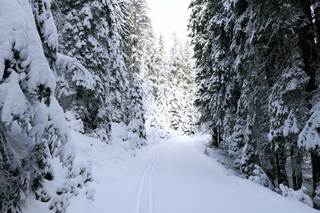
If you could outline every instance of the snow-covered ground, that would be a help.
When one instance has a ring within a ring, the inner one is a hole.
[[[233,172],[226,169],[213,158],[208,157],[204,153],[206,137],[175,137],[165,142],[148,146],[135,154],[127,151],[124,146],[119,143],[108,145],[74,132],[72,136],[76,146],[76,164],[80,165],[90,163],[94,181],[76,197],[71,198],[71,204],[68,209],[67,213],[179,213],[267,213],[309,213],[317,211],[297,201],[285,198],[261,186],[244,179],[234,176]],[[34,201],[28,201],[26,213],[46,213],[45,208]],[[85,192],[94,195],[94,199],[88,199]]]

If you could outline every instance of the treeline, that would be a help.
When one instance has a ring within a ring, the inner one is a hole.
[[[194,54],[196,61],[197,98],[196,103],[202,114],[200,123],[208,126],[212,135],[212,145],[224,149],[234,159],[235,165],[245,177],[256,180],[268,187],[278,189],[279,185],[283,184],[297,190],[304,185],[308,170],[303,169],[310,165],[312,166],[312,195],[315,207],[320,209],[320,155],[319,151],[320,139],[319,131],[320,123],[319,74],[320,2],[316,0],[264,0],[258,1],[236,0],[193,0],[191,4],[191,17],[189,26],[194,47]]]

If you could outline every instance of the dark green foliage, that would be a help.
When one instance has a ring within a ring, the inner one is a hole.
[[[263,1],[230,0],[224,1],[194,0],[191,4],[192,13],[189,26],[194,46],[194,56],[196,60],[197,80],[198,87],[196,104],[202,113],[200,124],[206,124],[212,131],[212,144],[226,149],[235,159],[235,164],[246,177],[252,176],[256,165],[260,166],[266,173],[276,187],[283,183],[295,189],[300,189],[302,185],[302,151],[298,144],[299,135],[308,118],[317,85],[315,76],[319,69],[319,59],[316,40],[317,34],[317,20],[311,16],[317,17],[317,3],[310,1],[271,0]],[[311,7],[316,8],[312,13]]]

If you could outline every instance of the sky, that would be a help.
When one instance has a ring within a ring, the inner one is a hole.
[[[165,40],[166,44],[170,46],[172,39],[172,34],[176,32],[176,34],[180,40],[184,41],[187,36],[187,27],[189,16],[189,12],[188,7],[190,3],[190,0],[146,0],[149,4],[150,10],[150,16],[152,20],[153,26],[154,31],[157,35],[162,34]]]

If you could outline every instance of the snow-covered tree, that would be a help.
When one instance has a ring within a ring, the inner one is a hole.
[[[50,1],[27,1],[5,0],[0,2],[0,7],[2,11],[0,15],[0,71],[1,75],[0,92],[1,101],[0,106],[1,117],[0,124],[0,212],[21,212],[21,206],[30,188],[34,192],[37,199],[46,202],[51,199],[43,185],[44,179],[51,181],[55,176],[49,159],[57,156],[65,166],[72,166],[72,156],[66,148],[69,138],[62,109],[54,96],[56,81],[52,70],[55,54],[54,48],[57,44],[55,29],[50,10]],[[12,17],[13,10],[18,16]]]
[[[143,84],[142,80],[144,77],[147,69],[146,58],[148,53],[146,51],[150,43],[153,36],[152,32],[151,21],[147,14],[148,8],[145,0],[122,0],[123,12],[126,16],[123,20],[122,29],[123,49],[125,58],[125,62],[128,70],[128,78],[130,94],[128,99],[129,103],[128,108],[128,120],[130,128],[130,131],[136,134],[143,140],[145,139],[145,112],[144,105],[142,104],[145,98],[142,90]],[[140,124],[135,126],[132,124]],[[140,121],[136,120],[140,118]]]
[[[193,113],[195,113],[193,106],[194,85],[193,76],[193,72],[192,68],[193,66],[191,56],[191,52],[188,48],[191,46],[187,42],[184,46],[174,34],[173,41],[173,45],[170,52],[169,63],[169,71],[167,74],[167,84],[165,87],[169,88],[169,92],[167,94],[167,98],[169,101],[169,115],[168,120],[170,124],[171,129],[175,130],[181,134],[189,134],[193,132]]]
[[[84,97],[78,96],[83,104],[78,106],[86,112],[81,114],[85,129],[87,133],[93,132],[103,139],[108,140],[110,136],[112,121],[119,122],[123,122],[127,121],[126,114],[127,107],[126,102],[128,94],[127,71],[125,66],[122,52],[120,31],[121,29],[119,17],[117,14],[120,10],[117,1],[59,1],[56,15],[60,32],[60,49],[62,53],[77,60],[94,76],[95,80],[94,92],[86,91],[85,93],[90,94],[90,98],[86,100],[86,94]]]
[[[57,83],[56,96],[58,99],[65,112],[71,116],[70,121],[74,120],[78,120],[78,125],[72,126],[73,129],[84,133],[88,131],[87,129],[86,118],[91,115],[90,109],[94,108],[96,103],[95,94],[95,89],[97,86],[97,82],[101,81],[98,76],[95,75],[89,71],[78,61],[74,58],[62,54],[58,54],[56,62]]]
[[[146,74],[147,77],[151,85],[149,86],[150,88],[151,103],[147,106],[149,106],[147,117],[148,121],[148,125],[152,128],[160,129],[164,131],[164,134],[170,128],[169,121],[169,101],[168,97],[169,89],[168,75],[169,69],[169,64],[164,42],[163,37],[160,35],[159,39],[155,43],[153,47],[153,51],[150,58],[150,65]]]
[[[146,136],[144,107],[143,102],[143,98],[142,96],[143,92],[141,91],[142,87],[142,80],[138,80],[140,78],[136,75],[135,79],[138,79],[133,82],[131,86],[129,100],[131,100],[132,101],[130,105],[133,108],[129,109],[135,112],[131,114],[130,121],[129,126],[128,124],[129,129],[129,133],[128,139],[131,144],[132,148],[141,148],[146,142]]]
[[[201,124],[207,123],[212,132],[212,144],[226,149],[230,155],[234,157],[236,164],[244,175],[248,177],[255,175],[255,168],[261,167],[277,188],[281,183],[286,184],[295,189],[299,189],[302,184],[302,151],[298,145],[298,135],[301,146],[310,148],[314,141],[309,143],[307,138],[315,133],[313,129],[317,124],[316,118],[317,100],[315,93],[317,86],[316,74],[319,69],[319,62],[316,38],[316,5],[313,1],[295,2],[285,0],[277,1],[264,1],[252,2],[244,0],[228,1],[193,0],[191,4],[191,17],[189,26],[194,47],[194,56],[196,60],[196,81],[198,86],[196,103],[202,115],[200,120]],[[308,107],[313,106],[312,114],[307,123]],[[317,152],[317,147],[313,146],[312,150]],[[312,168],[318,168],[314,163]],[[313,182],[319,182],[317,177]],[[319,177],[315,171],[314,176]],[[304,130],[300,133],[303,126]],[[317,159],[316,155],[312,158]]]

